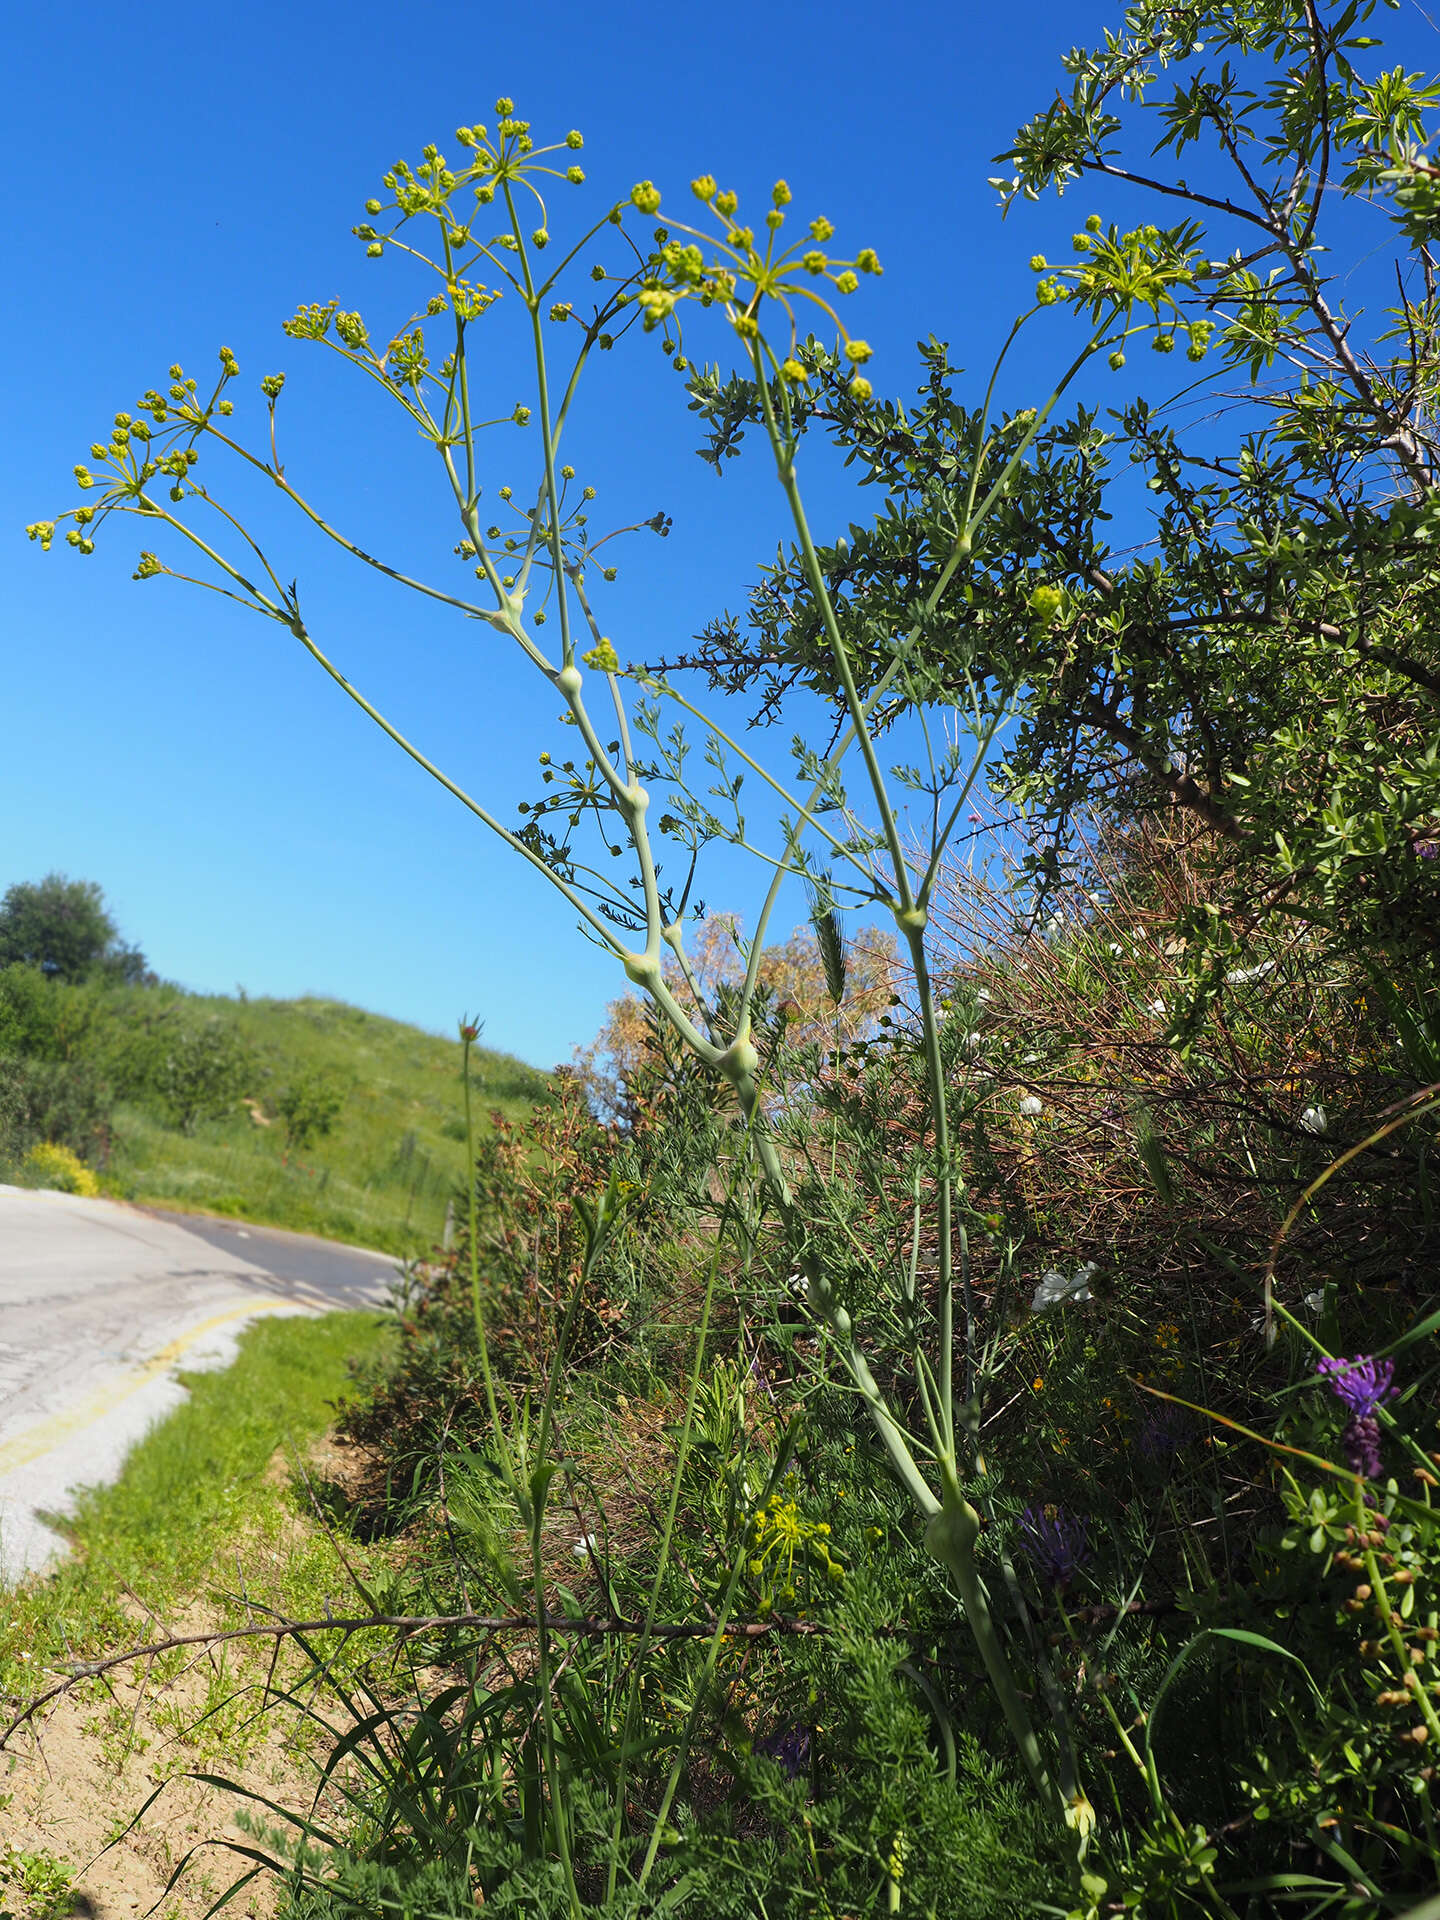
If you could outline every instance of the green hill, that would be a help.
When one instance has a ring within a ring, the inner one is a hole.
[[[442,1236],[448,1204],[465,1176],[461,1043],[339,1002],[315,997],[287,1000],[195,995],[155,977],[139,948],[123,941],[98,884],[52,873],[37,881],[16,881],[0,899],[0,1178],[93,1190],[177,1208],[221,1213],[359,1242],[400,1254],[424,1253]],[[474,1047],[470,1063],[479,1123],[493,1110],[521,1116],[547,1095],[549,1076],[509,1056]]]
[[[186,996],[186,1013],[193,1017],[221,1016],[238,1030],[257,1062],[247,1094],[228,1117],[204,1121],[188,1136],[158,1116],[152,1105],[122,1103],[115,1109],[113,1143],[103,1171],[108,1188],[143,1202],[232,1215],[404,1253],[422,1253],[442,1237],[447,1203],[463,1183],[465,1158],[460,1043],[326,998],[278,1000]],[[546,1093],[549,1077],[511,1057],[476,1047],[472,1053],[472,1082],[479,1125],[494,1108],[512,1116],[527,1113]],[[298,1078],[325,1078],[342,1097],[333,1130],[300,1150],[288,1144],[276,1101]]]
[[[410,1254],[424,1253],[442,1237],[448,1203],[463,1186],[465,1159],[460,1043],[327,998],[281,1000],[195,995],[164,983],[118,984],[95,972],[68,982],[23,962],[0,970],[0,1176],[38,1185],[72,1185],[146,1203],[226,1214]],[[476,1047],[470,1059],[478,1127],[493,1110],[521,1117],[547,1096],[549,1076],[511,1057]]]

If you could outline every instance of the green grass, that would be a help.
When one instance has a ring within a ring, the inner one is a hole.
[[[424,1254],[441,1238],[449,1198],[463,1185],[465,1157],[459,1042],[335,1001],[316,998],[286,1000],[185,996],[187,1016],[222,1015],[236,1025],[260,1062],[250,1096],[272,1117],[275,1099],[293,1077],[321,1072],[345,1088],[345,1105],[335,1131],[302,1152],[287,1151],[282,1125],[258,1126],[244,1107],[188,1137],[139,1106],[118,1109],[114,1150],[105,1171],[114,1191],[141,1202],[239,1217],[408,1255]],[[548,1090],[548,1076],[510,1056],[475,1048],[471,1062],[478,1120],[494,1108],[514,1118],[526,1114]]]
[[[24,1851],[7,1842],[0,1852],[0,1920],[56,1920],[72,1911],[72,1875],[63,1862],[47,1851]]]
[[[244,1589],[254,1602],[303,1614],[345,1594],[347,1577],[319,1526],[297,1525],[297,1497],[289,1474],[271,1471],[279,1448],[299,1459],[330,1424],[334,1401],[347,1387],[350,1362],[374,1356],[387,1334],[385,1323],[372,1313],[262,1319],[243,1333],[236,1362],[224,1370],[183,1376],[190,1397],[135,1446],[115,1484],[84,1491],[66,1528],[76,1551],[50,1575],[28,1579],[8,1595],[0,1628],[0,1694],[19,1699],[33,1692],[51,1663],[120,1648],[143,1638],[147,1611],[165,1621],[200,1591]],[[347,1544],[352,1561],[365,1550]]]

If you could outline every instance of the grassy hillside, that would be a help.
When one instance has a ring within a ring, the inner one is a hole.
[[[232,1215],[403,1253],[423,1252],[441,1237],[448,1200],[464,1177],[464,1135],[459,1043],[326,998],[279,1000],[186,996],[187,1014],[221,1015],[236,1026],[258,1060],[248,1107],[238,1103],[231,1117],[203,1122],[191,1137],[164,1122],[150,1106],[122,1104],[116,1109],[113,1146],[103,1173],[111,1190],[143,1202]],[[288,1149],[274,1100],[297,1075],[329,1075],[344,1090],[343,1106],[333,1132],[300,1152]],[[471,1058],[479,1120],[495,1107],[509,1115],[524,1114],[547,1092],[547,1076],[511,1057],[477,1048]]]

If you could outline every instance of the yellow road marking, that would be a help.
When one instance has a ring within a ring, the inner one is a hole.
[[[121,1380],[98,1390],[77,1406],[23,1430],[11,1440],[0,1444],[0,1476],[35,1461],[115,1408],[149,1380],[173,1367],[187,1350],[212,1330],[234,1321],[293,1308],[290,1302],[260,1302],[211,1317],[165,1346]]]

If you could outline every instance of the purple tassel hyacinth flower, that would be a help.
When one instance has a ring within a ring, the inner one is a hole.
[[[1351,1414],[1341,1436],[1341,1446],[1351,1470],[1369,1480],[1379,1477],[1382,1467],[1380,1426],[1377,1417],[1378,1409],[1394,1396],[1394,1362],[1363,1355],[1348,1359],[1323,1357],[1317,1364],[1317,1373],[1328,1381],[1332,1391]]]
[[[1138,1448],[1142,1457],[1152,1466],[1165,1466],[1171,1464],[1177,1455],[1199,1435],[1199,1423],[1186,1409],[1162,1402],[1148,1411],[1138,1436]]]
[[[1020,1547],[1047,1585],[1056,1588],[1066,1588],[1077,1572],[1091,1557],[1085,1522],[1057,1506],[1024,1508],[1020,1522]]]
[[[755,1741],[753,1751],[773,1760],[792,1780],[809,1771],[813,1729],[800,1723],[788,1723],[781,1725],[769,1734]]]

